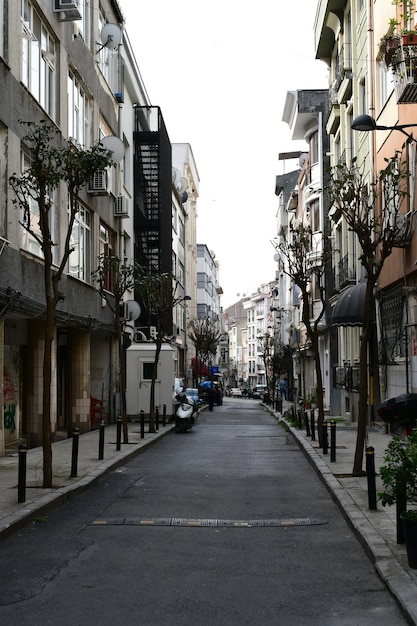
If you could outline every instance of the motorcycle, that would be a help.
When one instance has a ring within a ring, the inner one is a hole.
[[[192,428],[195,422],[195,415],[198,411],[198,407],[192,398],[187,396],[183,393],[178,393],[175,397],[179,404],[176,410],[175,419],[175,433],[184,433]]]

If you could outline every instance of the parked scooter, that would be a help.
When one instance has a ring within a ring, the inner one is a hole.
[[[184,392],[180,392],[175,397],[179,404],[176,411],[175,420],[175,432],[179,433],[183,433],[192,428],[195,422],[195,415],[198,411],[198,407],[192,398],[186,396]]]

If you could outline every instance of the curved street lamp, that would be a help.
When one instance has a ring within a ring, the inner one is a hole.
[[[353,120],[351,126],[352,130],[368,132],[376,130],[397,130],[401,132],[413,141],[417,142],[417,139],[413,137],[413,135],[409,133],[405,130],[406,128],[415,127],[417,126],[417,124],[400,124],[393,126],[389,126],[381,125],[377,124],[375,119],[368,115],[364,114],[360,115]]]

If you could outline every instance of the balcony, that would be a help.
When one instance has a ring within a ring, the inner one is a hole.
[[[413,43],[408,43],[404,35],[401,41],[398,37],[392,40],[391,45],[394,47],[385,49],[383,59],[386,65],[392,68],[397,104],[413,103],[417,103],[417,35],[408,35],[409,38],[414,37],[408,40]]]
[[[355,282],[356,278],[356,266],[354,256],[351,254],[347,254],[341,259],[337,265],[337,271],[335,274],[335,288],[339,290],[346,286]]]

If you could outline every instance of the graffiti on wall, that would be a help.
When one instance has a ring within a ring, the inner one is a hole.
[[[15,432],[16,428],[15,422],[16,406],[16,397],[15,390],[12,379],[10,374],[6,368],[4,368],[3,381],[4,412],[4,428],[11,432]]]

